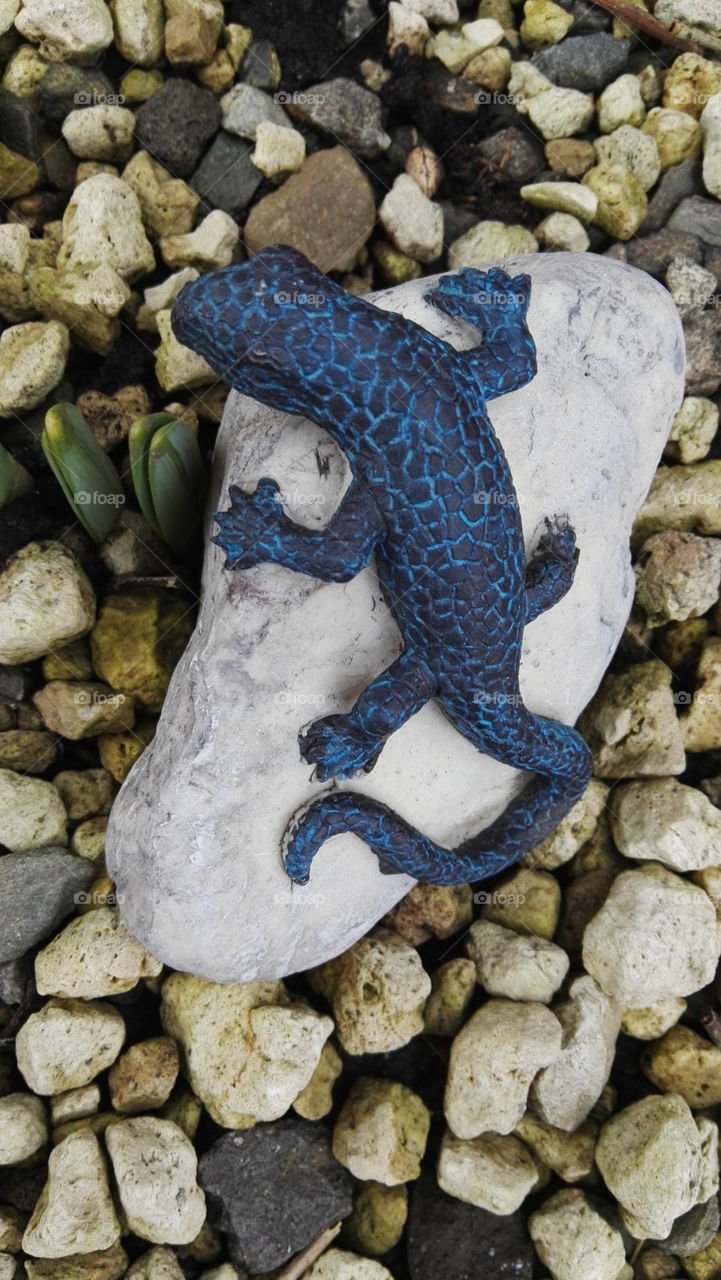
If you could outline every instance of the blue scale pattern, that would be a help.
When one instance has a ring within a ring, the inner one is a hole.
[[[564,519],[547,520],[545,535],[527,564],[516,496],[508,464],[487,414],[486,401],[525,385],[536,375],[536,346],[525,322],[532,285],[529,276],[468,269],[441,278],[426,301],[483,332],[483,344],[461,353],[409,320],[349,294],[288,246],[272,246],[243,263],[204,276],[181,289],[171,320],[178,340],[200,353],[229,385],[277,410],[310,418],[330,433],[347,457],[354,477],[335,516],[323,531],[306,530],[284,515],[275,481],[262,479],[252,494],[230,487],[230,509],[215,515],[228,570],[241,570],[269,560],[324,581],[349,582],[374,556],[380,584],[405,640],[402,655],[365,689],[350,712],[319,718],[300,735],[300,754],[332,788],[291,818],[284,843],[285,868],[294,882],[307,883],[313,858],[325,840],[351,830],[371,847],[386,872],[404,872],[425,883],[456,884],[496,874],[516,861],[551,833],[586,788],[591,770],[589,750],[576,730],[529,712],[520,696],[518,678],[523,627],[563,597],[572,584],[578,555],[574,533]],[[454,850],[437,845],[382,803],[335,787],[337,782],[373,768],[386,739],[431,698],[481,753],[536,775],[496,821]]]

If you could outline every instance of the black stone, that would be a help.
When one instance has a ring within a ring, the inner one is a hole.
[[[21,98],[0,87],[0,141],[12,151],[34,161],[40,157],[39,128],[39,115],[34,98]]]
[[[697,1205],[675,1220],[671,1232],[664,1240],[654,1241],[654,1246],[665,1252],[684,1258],[704,1250],[717,1233],[721,1219],[717,1196],[713,1196],[709,1201]]]
[[[477,151],[485,165],[490,168],[492,177],[502,181],[508,180],[522,184],[532,181],[542,181],[538,172],[544,168],[545,162],[543,149],[533,136],[523,129],[512,126],[501,130],[477,144]]]
[[[688,232],[697,236],[709,245],[721,246],[721,202],[700,196],[692,196],[682,200],[669,220],[668,226],[669,230]]]
[[[230,1257],[238,1268],[260,1273],[277,1267],[316,1238],[324,1229],[349,1215],[352,1209],[352,1180],[349,1172],[333,1158],[327,1130],[304,1121],[285,1119],[243,1131],[229,1132],[218,1139],[200,1161],[199,1179],[217,1216],[217,1225],[227,1234]]]
[[[574,19],[574,25],[572,29],[576,35],[581,36],[610,30],[613,20],[610,14],[595,4],[594,0],[556,0]]]
[[[0,962],[12,961],[24,955],[30,948],[50,934],[76,907],[76,898],[89,884],[96,873],[92,864],[60,847],[28,853],[10,853],[0,858]]]
[[[407,1237],[408,1261],[411,1280],[531,1280],[533,1272],[533,1249],[521,1210],[509,1216],[498,1216],[449,1196],[439,1188],[431,1171],[412,1185]]]
[[[262,90],[271,92],[278,86],[277,69],[279,64],[275,47],[270,40],[252,40],[244,56],[241,68],[240,79],[245,83]]]
[[[649,201],[647,213],[639,229],[638,235],[644,236],[663,228],[683,198],[692,196],[701,189],[701,169],[699,161],[691,157],[669,168],[664,172]]]
[[[33,968],[28,958],[22,957],[0,964],[0,1000],[7,1005],[17,1005],[28,998],[29,993],[34,992],[33,977]]]
[[[144,103],[137,112],[136,134],[139,144],[148,150],[154,158],[166,166],[175,177],[187,178],[194,171],[205,147],[217,131],[220,123],[220,108],[213,94],[188,80],[171,78]]]
[[[49,124],[59,127],[70,112],[84,106],[88,106],[107,101],[118,104],[117,90],[108,76],[97,68],[85,68],[66,63],[52,63],[38,85],[38,101],[41,114]]]
[[[622,73],[628,59],[630,44],[629,39],[618,39],[606,31],[584,36],[571,36],[534,55],[531,61],[539,70],[557,85],[576,89],[585,92],[598,92]]]
[[[189,179],[189,184],[214,208],[221,209],[235,217],[246,208],[263,180],[263,175],[249,159],[255,144],[221,129],[210,146],[199,166]]]
[[[628,262],[658,279],[662,279],[670,262],[679,254],[699,263],[703,260],[702,244],[697,236],[689,233],[666,228],[653,234],[629,241],[627,247]]]

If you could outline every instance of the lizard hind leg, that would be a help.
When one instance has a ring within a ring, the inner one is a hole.
[[[527,599],[526,624],[563,599],[573,583],[579,555],[574,531],[563,516],[545,520],[546,529],[527,565],[525,586]]]

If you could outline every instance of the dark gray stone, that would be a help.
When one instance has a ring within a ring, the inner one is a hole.
[[[682,199],[693,195],[700,190],[701,184],[700,175],[701,171],[698,160],[690,158],[670,167],[664,172],[649,202],[647,214],[639,230],[639,235],[647,235],[663,228]]]
[[[623,72],[630,50],[630,41],[626,39],[617,39],[610,32],[601,31],[590,35],[574,35],[534,55],[531,61],[541,72],[559,86],[573,88],[585,92],[598,92]]]
[[[188,80],[171,78],[144,103],[137,112],[136,135],[139,143],[176,176],[187,178],[195,169],[206,146],[217,131],[220,123],[220,107],[212,93]]]
[[[21,98],[0,87],[0,141],[11,150],[32,160],[37,160],[40,154],[39,131],[39,115],[34,98]]]
[[[721,385],[721,312],[710,310],[691,315],[684,320],[683,324],[686,343],[687,364],[686,369],[686,394],[693,396],[706,396],[713,395]]]
[[[686,232],[674,231],[667,228],[652,234],[629,241],[626,246],[628,263],[661,280],[669,264],[675,257],[681,255],[699,263],[703,257],[703,248],[698,237]]]
[[[388,149],[389,138],[383,129],[381,101],[378,96],[344,76],[310,86],[294,96],[285,108],[293,118],[309,125],[330,136],[362,157],[373,157]]]
[[[688,232],[697,236],[707,244],[721,247],[721,202],[696,195],[682,200],[670,218],[668,225],[669,230]]]
[[[117,88],[105,73],[94,67],[82,67],[66,62],[51,64],[39,83],[38,98],[40,112],[48,124],[59,127],[70,112],[84,106],[95,105],[106,100],[117,103]]]
[[[378,20],[370,7],[368,0],[347,0],[341,11],[339,23],[341,34],[344,44],[348,45],[360,39]]]
[[[226,212],[235,217],[246,208],[263,179],[263,175],[251,161],[250,156],[254,148],[255,143],[220,130],[198,167],[189,180],[189,184],[211,205]]]
[[[562,7],[573,15],[574,21],[573,31],[579,36],[611,30],[612,18],[608,12],[602,9],[591,0],[556,0]]]
[[[412,1187],[407,1236],[408,1263],[411,1280],[531,1280],[533,1273],[533,1250],[522,1211],[501,1217],[449,1196],[439,1188],[432,1172],[427,1172]]]
[[[695,1206],[685,1214],[675,1220],[670,1234],[663,1241],[654,1241],[654,1245],[665,1252],[684,1258],[701,1251],[706,1247],[717,1233],[721,1219],[717,1197],[714,1196],[706,1202]]]
[[[32,967],[29,961],[23,956],[0,964],[0,1001],[8,1005],[15,1005],[21,1003],[29,989],[32,979]]]
[[[328,1131],[304,1120],[284,1119],[247,1130],[223,1134],[200,1160],[199,1179],[217,1216],[217,1225],[227,1234],[230,1257],[238,1268],[260,1273],[277,1267],[316,1238],[324,1229],[349,1215],[352,1209],[352,1176],[332,1155]]]
[[[525,130],[512,126],[501,130],[478,143],[477,151],[491,170],[491,176],[495,170],[501,178],[519,183],[545,180],[538,174],[545,166],[544,148]]]
[[[0,962],[10,961],[22,956],[34,945],[49,935],[75,908],[75,895],[86,889],[96,873],[93,864],[60,848],[51,848],[29,853],[10,853],[0,857]]]
[[[243,59],[240,78],[247,84],[265,91],[273,91],[278,86],[278,63],[277,54],[274,46],[269,40],[254,40],[250,45]]]
[[[704,253],[703,262],[704,267],[715,275],[718,281],[721,283],[721,247],[707,247]]]

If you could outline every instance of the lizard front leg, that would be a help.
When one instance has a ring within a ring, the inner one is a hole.
[[[349,778],[360,772],[370,772],[387,738],[399,728],[433,696],[435,685],[432,676],[419,656],[408,648],[363,691],[349,714],[334,715],[318,719],[300,733],[299,740],[301,754],[306,761],[316,765],[315,778],[321,782],[334,778]]]
[[[273,562],[327,582],[347,582],[357,575],[368,563],[385,530],[384,520],[370,492],[355,478],[338,509],[325,529],[313,530],[302,527],[286,516],[281,504],[280,490],[275,481],[266,478],[261,480],[251,495],[232,485],[229,490],[231,509],[214,516],[221,530],[212,540],[226,551],[226,569],[249,568],[262,562]]]
[[[450,315],[461,319],[484,332],[484,341],[481,346],[459,354],[459,358],[470,360],[476,373],[485,399],[491,399],[526,385],[535,376],[537,368],[535,343],[527,325],[527,314],[531,292],[531,280],[528,275],[510,276],[498,267],[483,271],[467,267],[456,274],[443,276],[434,289],[425,295],[427,302]]]

